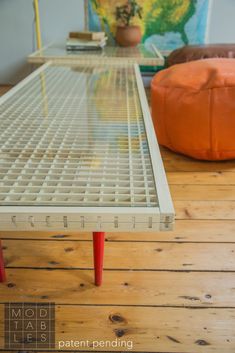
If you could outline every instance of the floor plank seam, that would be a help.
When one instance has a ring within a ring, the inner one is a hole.
[[[204,309],[215,310],[219,309],[224,310],[235,310],[235,305],[234,307],[230,306],[200,306],[180,305],[139,305],[131,304],[101,304],[103,303],[95,304],[91,304],[75,303],[69,304],[71,303],[63,303],[55,302],[56,307],[57,306],[66,306],[87,307],[112,307],[137,308],[170,308],[175,309],[204,310]],[[8,302],[0,302],[0,305],[4,305],[9,303]]]
[[[235,244],[235,241],[184,241],[178,240],[174,241],[172,240],[168,241],[164,241],[160,240],[159,241],[151,240],[148,241],[144,240],[132,240],[134,241],[128,240],[105,240],[106,242],[111,243],[140,243],[165,244]],[[47,241],[68,242],[87,242],[92,243],[92,240],[88,240],[70,239],[63,239],[59,240],[49,239],[42,239],[22,238],[7,238],[1,237],[2,242],[3,241],[13,241],[17,240],[22,241]]]

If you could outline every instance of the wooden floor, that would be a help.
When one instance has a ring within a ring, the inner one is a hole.
[[[12,86],[8,85],[1,85],[0,83],[0,96],[1,96],[8,91],[9,91]]]
[[[116,339],[127,342],[133,341],[133,352],[197,353],[202,352],[235,353],[235,162],[214,163],[198,162],[162,149],[162,155],[175,206],[177,218],[174,232],[149,234],[145,233],[108,233],[106,238],[104,284],[99,289],[93,286],[91,233],[11,233],[1,232],[0,236],[3,240],[7,271],[8,282],[0,287],[0,315],[3,315],[3,303],[7,301],[42,302],[54,301],[57,305],[56,316],[56,340],[104,340],[111,342]],[[85,350],[110,352],[114,350],[121,352],[129,350],[121,348],[102,348],[93,350],[91,346]],[[3,331],[3,320],[0,319],[0,335]],[[3,348],[3,337],[0,337],[0,347]],[[77,349],[66,348],[72,352]]]

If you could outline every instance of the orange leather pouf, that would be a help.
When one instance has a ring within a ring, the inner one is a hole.
[[[173,66],[156,74],[151,83],[151,98],[153,122],[159,143],[174,151],[199,159],[208,160],[223,160],[235,158],[235,59],[216,59],[199,60]]]

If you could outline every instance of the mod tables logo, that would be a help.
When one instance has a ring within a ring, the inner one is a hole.
[[[7,303],[5,306],[5,349],[41,348],[55,348],[55,303]]]

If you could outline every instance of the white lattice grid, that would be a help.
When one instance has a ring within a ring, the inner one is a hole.
[[[102,67],[90,68],[89,66],[82,68],[56,67],[50,66],[36,76],[2,104],[0,108],[0,205],[30,205],[82,206],[157,207],[158,202],[149,150],[135,76],[134,67],[126,65],[125,67]]]

